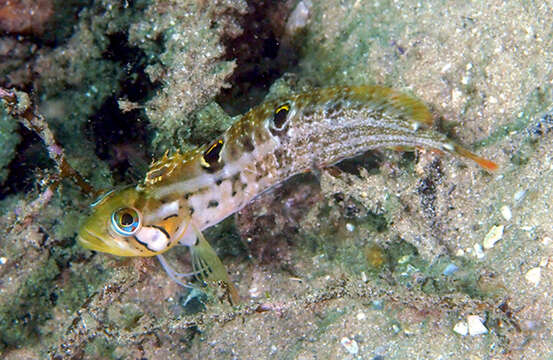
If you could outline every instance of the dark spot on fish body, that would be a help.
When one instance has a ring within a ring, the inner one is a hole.
[[[253,144],[252,140],[248,134],[243,134],[240,138],[240,142],[243,148],[246,152],[253,152],[255,148],[254,144]]]
[[[223,180],[224,179],[217,179],[215,183],[216,183],[217,186],[220,186],[222,184]]]
[[[235,174],[231,179],[232,187],[233,191],[232,192],[232,196],[235,196],[240,189],[242,183],[240,179],[240,174]]]
[[[207,209],[208,208],[214,208],[218,207],[219,203],[217,200],[210,200],[208,203]]]
[[[193,215],[195,211],[194,207],[189,207],[189,215],[191,216]]]
[[[285,165],[286,161],[286,157],[285,152],[282,148],[278,148],[272,153],[274,154],[275,166],[278,170],[278,168],[282,168]]]

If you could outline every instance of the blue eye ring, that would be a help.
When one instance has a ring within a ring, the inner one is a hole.
[[[111,216],[111,225],[114,231],[118,234],[124,236],[131,236],[135,234],[139,229],[141,225],[141,218],[138,211],[133,208],[122,208],[113,212]]]

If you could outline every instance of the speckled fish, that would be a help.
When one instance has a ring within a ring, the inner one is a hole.
[[[431,113],[423,103],[405,94],[381,86],[356,86],[324,88],[265,103],[250,110],[221,136],[210,143],[186,153],[167,156],[152,164],[144,180],[136,186],[109,192],[93,204],[93,213],[82,226],[78,240],[84,247],[121,256],[157,256],[168,273],[176,281],[191,274],[179,274],[173,271],[161,255],[177,244],[188,246],[192,252],[195,271],[206,279],[227,283],[233,302],[238,302],[238,295],[228,278],[225,268],[200,232],[241,209],[261,193],[296,174],[327,166],[376,148],[430,148],[468,158],[487,170],[495,170],[497,165],[472,153],[430,128],[432,124]]]

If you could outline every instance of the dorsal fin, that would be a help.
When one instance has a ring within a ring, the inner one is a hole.
[[[415,124],[422,124],[429,127],[433,125],[432,115],[427,106],[419,100],[411,96],[389,88],[381,86],[358,86],[350,88],[352,91],[360,96],[368,97],[368,101],[372,99],[376,102],[380,103],[384,101],[389,103],[389,105],[404,114],[406,120],[412,121]]]

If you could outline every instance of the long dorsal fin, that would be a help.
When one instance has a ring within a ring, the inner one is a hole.
[[[393,89],[381,86],[357,86],[350,89],[360,97],[364,97],[369,101],[373,101],[376,103],[386,105],[403,114],[406,120],[411,121],[415,124],[422,124],[429,127],[433,126],[433,120],[432,115],[427,106],[419,100],[409,95],[400,92]]]

